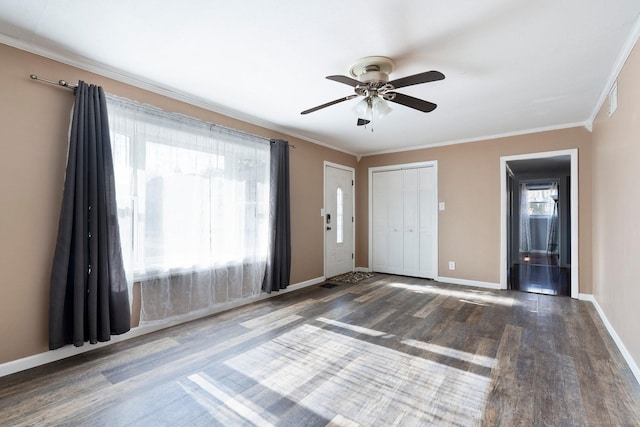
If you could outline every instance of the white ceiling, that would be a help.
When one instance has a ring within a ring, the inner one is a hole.
[[[283,0],[185,0],[179,1],[135,0],[0,0],[0,41],[128,82],[176,96],[234,117],[357,154],[390,151],[548,129],[590,124],[616,73],[638,35],[640,6],[639,0],[458,0],[445,2],[433,0],[327,0],[305,1]],[[300,111],[353,93],[352,87],[325,79],[326,75],[347,74],[350,66],[358,58],[373,55],[392,57],[398,65],[391,79],[435,69],[445,73],[446,80],[402,88],[398,92],[435,102],[439,108],[427,114],[392,103],[393,113],[366,129],[357,126],[351,108],[358,100],[347,101],[302,117]],[[56,81],[66,76],[41,75]]]

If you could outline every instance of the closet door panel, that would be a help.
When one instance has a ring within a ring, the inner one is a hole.
[[[389,242],[388,249],[389,257],[388,272],[395,274],[404,274],[404,256],[403,233],[403,193],[401,190],[403,186],[403,175],[401,170],[385,172],[389,175],[388,203],[389,215]]]
[[[405,275],[416,276],[419,271],[419,245],[418,216],[418,169],[410,169],[408,170],[403,170],[403,202],[402,200],[403,211],[403,271]]]
[[[389,211],[388,207],[389,201],[389,180],[388,175],[382,172],[372,173],[372,257],[373,265],[372,267],[374,271],[385,272],[389,264]]]
[[[419,277],[431,278],[435,278],[436,274],[437,239],[436,227],[437,221],[436,215],[438,214],[437,203],[437,194],[435,168],[429,167],[418,169],[418,175],[419,197],[418,196],[419,210]]]

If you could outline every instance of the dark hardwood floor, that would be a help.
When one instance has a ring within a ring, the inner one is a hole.
[[[512,266],[509,272],[509,288],[513,290],[559,296],[571,296],[571,269],[558,266],[558,255],[538,254],[521,254],[517,263]]]
[[[523,264],[515,264],[512,268],[510,274],[511,289],[518,291],[537,293],[549,295],[564,296],[571,296],[571,288],[570,269],[547,265],[538,265],[525,263]]]
[[[103,348],[42,367],[0,378],[0,425],[183,426],[213,425],[352,426],[392,425],[495,426],[640,426],[640,388],[590,302],[511,291],[496,291],[436,283],[432,281],[379,274],[360,283],[329,288],[315,286]]]

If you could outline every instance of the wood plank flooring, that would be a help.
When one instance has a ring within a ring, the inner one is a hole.
[[[426,280],[379,274],[358,284],[342,284],[331,289],[315,286],[144,336],[0,379],[0,425],[183,426],[245,425],[270,426],[385,426],[389,425],[498,426],[640,426],[640,388],[590,303],[566,298],[510,291],[495,291],[437,283]]]

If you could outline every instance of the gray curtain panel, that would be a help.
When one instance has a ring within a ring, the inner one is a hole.
[[[290,279],[291,259],[290,199],[289,156],[289,146],[287,141],[277,140],[271,140],[270,169],[270,207],[269,230],[269,251],[267,259],[266,272],[262,287],[265,292],[270,293],[287,287]]]
[[[128,290],[121,251],[114,183],[114,174],[105,95],[102,88],[80,81],[76,90],[58,235],[51,274],[49,324],[49,348],[53,350],[70,343],[80,347],[86,342],[108,341],[111,335],[121,334],[130,330],[130,311]]]

